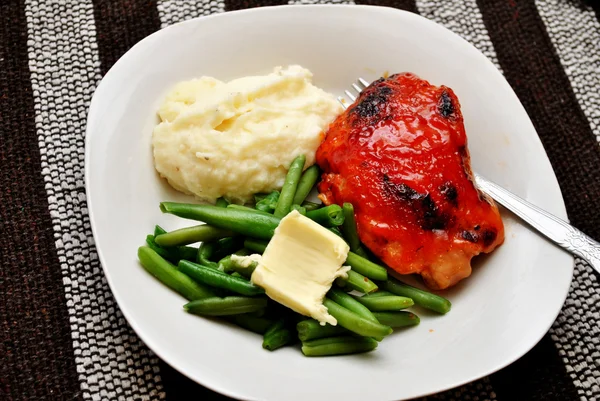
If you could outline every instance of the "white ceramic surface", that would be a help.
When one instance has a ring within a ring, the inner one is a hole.
[[[120,307],[132,327],[155,353],[187,376],[208,387],[236,398],[268,400],[397,400],[440,391],[480,378],[509,364],[531,349],[550,327],[566,297],[573,270],[571,258],[505,213],[506,242],[500,249],[476,263],[473,276],[445,294],[453,303],[453,310],[445,316],[437,316],[417,310],[423,319],[419,327],[395,332],[370,354],[327,358],[304,358],[296,346],[270,353],[261,348],[261,337],[227,324],[186,314],[181,308],[185,300],[153,279],[137,264],[136,251],[157,222],[170,230],[190,223],[159,212],[158,203],[163,200],[190,200],[170,189],[153,170],[150,135],[157,120],[156,111],[163,95],[175,82],[207,74],[225,80],[244,75],[269,72],[274,66],[298,63],[313,71],[316,84],[338,95],[359,76],[373,80],[385,72],[411,71],[434,83],[452,87],[461,101],[474,170],[560,217],[566,217],[561,194],[550,165],[529,118],[511,88],[490,61],[466,41],[442,27],[419,16],[393,9],[359,6],[288,6],[241,11],[192,20],[163,29],[138,43],[109,72],[96,90],[89,113],[86,146],[86,180],[89,209],[98,252],[111,288]]]

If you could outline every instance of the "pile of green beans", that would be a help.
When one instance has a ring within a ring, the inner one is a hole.
[[[357,231],[354,208],[351,203],[325,205],[305,200],[318,182],[320,172],[316,164],[304,169],[306,158],[302,154],[291,163],[282,190],[254,195],[254,205],[230,204],[225,198],[219,198],[214,206],[168,202],[161,202],[160,207],[162,212],[202,222],[201,224],[168,232],[158,226],[146,239],[146,244],[138,249],[138,258],[141,264],[151,275],[189,301],[182,307],[190,314],[221,317],[237,326],[263,336],[262,348],[271,351],[300,342],[302,353],[307,356],[323,356],[348,354],[372,351],[393,329],[418,325],[421,319],[415,314],[404,309],[415,306],[446,314],[452,305],[445,298],[405,284],[388,276],[387,268],[370,260]],[[302,316],[267,297],[264,290],[250,280],[259,262],[238,257],[264,253],[281,219],[292,211],[296,211],[318,223],[346,241],[350,249],[344,265],[351,267],[345,276],[337,278],[323,300],[323,305],[338,324],[323,324],[309,317]]]

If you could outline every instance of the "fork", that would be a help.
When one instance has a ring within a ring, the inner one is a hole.
[[[495,200],[520,218],[557,245],[572,254],[580,257],[588,262],[596,272],[600,273],[600,243],[585,234],[565,221],[549,213],[474,172],[475,183],[480,190]],[[369,82],[359,77],[356,82],[351,85],[356,94],[349,90],[344,90],[345,95],[353,102],[348,103],[343,96],[336,97],[345,110],[357,99],[361,92],[369,86]]]

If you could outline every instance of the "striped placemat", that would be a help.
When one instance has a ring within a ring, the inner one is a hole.
[[[113,298],[99,264],[89,224],[84,186],[84,139],[87,108],[96,85],[115,61],[139,40],[165,26],[202,15],[259,6],[288,4],[278,0],[1,0],[0,5],[0,228],[0,338],[0,398],[9,400],[226,399],[184,378],[150,352],[127,324]],[[598,2],[574,0],[365,0],[356,3],[390,6],[416,12],[451,29],[475,45],[500,68],[529,113],[557,174],[571,222],[593,237],[600,239],[600,216],[594,204],[600,197],[600,29]],[[531,352],[504,370],[469,385],[428,398],[443,400],[600,400],[600,284],[589,266],[577,259],[574,280],[564,308],[547,335]],[[354,3],[350,1],[289,0],[289,4]]]

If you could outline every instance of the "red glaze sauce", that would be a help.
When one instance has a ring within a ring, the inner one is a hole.
[[[503,224],[496,205],[478,192],[472,181],[467,141],[458,99],[450,88],[434,86],[410,73],[405,73],[378,80],[369,86],[351,106],[331,124],[324,140],[317,152],[317,162],[324,172],[319,188],[321,198],[326,204],[350,202],[354,205],[360,239],[370,250],[390,267],[401,274],[420,273],[431,288],[446,288],[471,274],[470,258],[482,252],[490,252],[504,241]]]

